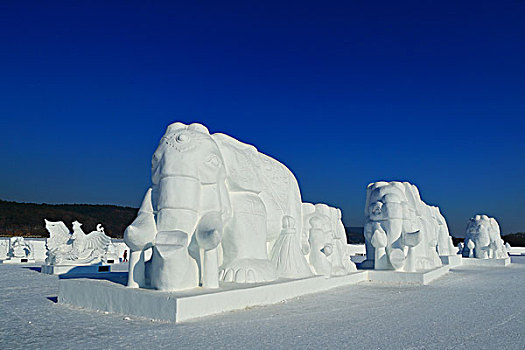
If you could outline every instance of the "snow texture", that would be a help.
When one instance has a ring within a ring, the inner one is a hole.
[[[450,273],[426,286],[401,286],[366,282],[299,298],[280,304],[217,315],[179,324],[154,322],[120,316],[70,308],[54,302],[58,292],[58,280],[56,276],[42,274],[25,266],[0,266],[0,349],[112,349],[157,348],[176,349],[323,348],[371,349],[524,349],[525,339],[525,256],[512,256],[513,264],[505,268],[465,266],[453,268]]]

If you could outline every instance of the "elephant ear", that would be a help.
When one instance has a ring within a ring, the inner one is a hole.
[[[500,237],[500,228],[498,223],[494,218],[490,218],[490,222],[492,229],[495,233],[496,236],[497,234],[497,237]]]
[[[420,196],[419,190],[418,190],[417,186],[411,184],[407,182],[404,182],[403,184],[405,188],[405,195],[410,206],[414,208],[416,213],[418,217],[423,215],[423,211],[425,206]]]
[[[229,188],[233,191],[250,191],[260,193],[263,189],[263,182],[260,176],[259,153],[255,147],[251,145],[245,144],[225,134],[217,133],[211,136],[217,144],[225,162],[225,166],[227,175],[227,183]]]

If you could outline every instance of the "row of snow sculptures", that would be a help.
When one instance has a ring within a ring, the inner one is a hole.
[[[391,270],[411,272],[436,268],[442,265],[440,256],[453,256],[456,251],[449,233],[446,221],[437,207],[429,206],[422,201],[417,187],[407,182],[378,182],[368,185],[365,212],[366,221],[364,230],[367,256],[367,260],[364,265],[380,270]]]
[[[273,281],[279,278],[301,278],[316,274],[332,274],[332,268],[318,270],[314,256],[324,254],[332,265],[347,265],[347,271],[353,270],[350,261],[334,261],[345,258],[345,249],[341,249],[332,223],[314,223],[312,227],[324,231],[318,244],[315,231],[312,239],[303,239],[303,205],[297,181],[291,171],[278,161],[259,152],[254,146],[243,143],[224,134],[210,134],[206,127],[200,124],[173,123],[169,126],[152,158],[152,185],[146,194],[136,219],[125,231],[125,242],[130,248],[129,287],[150,287],[161,290],[182,290],[196,287],[217,288],[220,280],[227,282],[248,283]],[[330,243],[333,251],[328,253]]]
[[[466,231],[465,242],[462,248],[462,255],[465,257],[483,259],[504,259],[508,258],[507,246],[506,248],[500,234],[500,227],[496,220],[486,215],[476,215],[469,220]]]
[[[45,219],[45,225],[51,237],[46,240],[47,254],[46,263],[49,265],[90,265],[108,261],[108,254],[111,250],[111,238],[105,235],[104,230],[101,224],[97,224],[97,230],[85,235],[81,227],[82,224],[77,221],[73,221],[73,232],[70,233],[68,228],[62,221],[54,222]],[[109,257],[113,259],[116,257]]]

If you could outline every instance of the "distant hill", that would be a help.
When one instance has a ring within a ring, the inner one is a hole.
[[[62,221],[72,230],[71,224],[75,219],[83,224],[82,229],[87,233],[95,230],[98,223],[102,224],[107,235],[114,238],[122,238],[125,228],[133,221],[137,214],[138,209],[134,208],[109,205],[69,204],[56,205],[44,204],[22,203],[0,200],[0,236],[50,237],[46,229],[45,230],[44,218],[53,221]]]
[[[520,247],[525,247],[525,233],[512,233],[514,234],[509,234],[502,237],[502,239],[506,242],[508,242],[511,246]]]

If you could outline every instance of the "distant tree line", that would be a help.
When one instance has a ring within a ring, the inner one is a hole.
[[[504,241],[508,243],[512,246],[521,247],[525,247],[525,233],[516,233],[512,234],[506,235],[502,237]]]
[[[45,227],[44,218],[51,221],[62,221],[72,230],[71,223],[76,220],[82,223],[82,229],[87,233],[95,230],[98,223],[102,224],[107,235],[114,238],[122,238],[125,228],[136,218],[138,208],[125,207],[110,205],[68,204],[55,205],[47,204],[22,203],[0,200],[0,236],[49,237],[48,233]],[[365,240],[362,227],[345,227],[348,244],[363,244]],[[504,241],[513,246],[525,246],[525,233],[515,233],[503,236]],[[463,242],[463,238],[453,237],[454,245]]]

